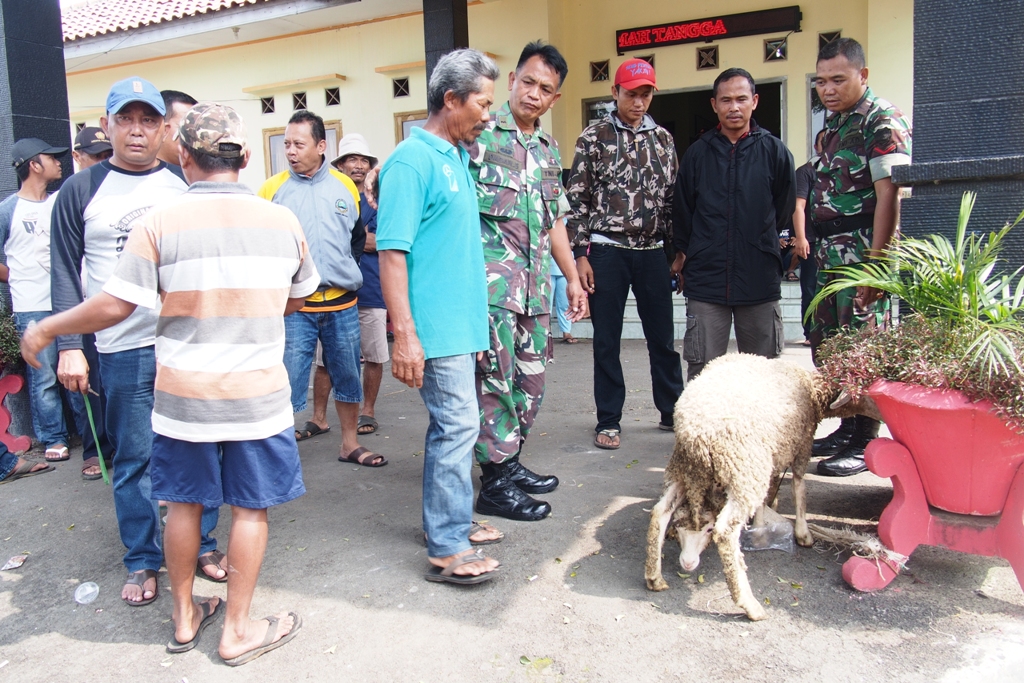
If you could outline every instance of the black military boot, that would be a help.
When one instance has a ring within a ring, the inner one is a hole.
[[[492,515],[518,521],[538,521],[548,516],[551,512],[551,507],[548,503],[535,500],[517,487],[510,478],[510,469],[507,462],[501,464],[487,463],[481,465],[481,489],[474,509],[481,514]]]
[[[812,448],[812,456],[834,456],[844,449],[849,444],[855,430],[856,422],[856,417],[850,417],[848,418],[843,418],[839,427],[832,433],[824,437],[814,440]]]
[[[513,484],[522,491],[528,494],[541,494],[550,492],[556,489],[559,484],[558,477],[551,475],[545,476],[534,473],[519,462],[519,454],[505,462],[509,472],[509,477]]]
[[[818,463],[817,473],[824,476],[834,476],[838,477],[855,475],[867,469],[864,459],[865,448],[878,434],[881,423],[877,420],[858,414],[856,418],[856,428],[849,444],[837,454]]]

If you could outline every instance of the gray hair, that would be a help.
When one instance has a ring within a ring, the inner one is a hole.
[[[431,75],[428,86],[428,113],[435,113],[444,109],[444,95],[451,90],[461,103],[466,101],[470,95],[481,92],[481,79],[496,81],[500,74],[498,67],[492,59],[483,53],[474,49],[466,48],[447,53],[439,60]]]

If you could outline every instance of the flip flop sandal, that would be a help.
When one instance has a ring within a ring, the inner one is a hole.
[[[200,624],[196,630],[192,640],[182,643],[173,635],[166,647],[166,652],[170,654],[177,654],[186,652],[195,648],[198,644],[203,631],[209,626],[218,612],[219,608],[224,601],[219,599],[216,605],[211,606],[210,602],[214,598],[210,598],[199,604],[203,611],[203,617]]]
[[[16,480],[53,471],[56,469],[50,464],[44,469],[37,470],[33,471],[32,468],[38,463],[34,463],[24,460],[22,465],[18,466],[13,470],[2,480],[0,480],[0,485],[9,483]]]
[[[361,435],[375,433],[379,427],[377,420],[373,416],[360,415],[358,419],[357,433]],[[370,429],[366,431],[361,431],[366,427],[370,427]]]
[[[86,470],[92,467],[99,467],[99,461],[98,457],[92,457],[83,461],[82,472],[82,479],[87,481],[98,480],[102,478],[102,472],[98,471],[93,474],[86,474],[85,470]],[[109,473],[113,463],[107,459],[106,464]]]
[[[606,429],[598,432],[594,439],[594,443],[598,448],[606,450],[615,450],[619,449],[621,444],[611,445],[599,443],[598,436],[604,435],[610,439],[618,438],[620,434],[620,430],[616,429]]]
[[[486,527],[475,521],[473,521],[468,536],[469,543],[474,546],[480,546],[496,544],[502,542],[505,536],[503,532],[498,531],[500,537],[482,541],[476,541],[472,540],[472,536],[481,531],[485,531]],[[428,538],[424,532],[424,541],[427,542]]]
[[[561,343],[566,344],[576,344],[578,343],[578,339],[574,337],[569,337],[567,338],[563,337],[561,341]]]
[[[330,426],[323,428],[311,421],[307,421],[301,429],[296,429],[296,441],[300,442],[330,431]]]
[[[67,461],[70,457],[68,449],[65,445],[64,446],[47,448],[44,454],[44,459],[48,462],[56,462]]]
[[[151,578],[156,580],[157,576],[157,572],[149,569],[143,569],[129,574],[128,578],[125,585],[135,585],[140,587],[144,596],[145,591],[144,586],[145,582]],[[125,603],[132,607],[139,607],[147,605],[155,601],[159,594],[159,587],[157,581],[152,597],[137,602],[122,598]]]
[[[213,582],[222,583],[227,582],[227,573],[225,570],[225,576],[221,578],[216,578],[210,575],[205,571],[205,567],[213,566],[223,569],[219,566],[225,556],[222,552],[216,550],[204,555],[200,555],[197,560],[196,575]]]
[[[288,612],[294,622],[292,629],[284,636],[276,642],[272,642],[277,630],[279,619],[275,616],[264,617],[269,621],[263,644],[256,648],[234,658],[222,660],[229,666],[236,667],[247,663],[274,649],[282,646],[294,638],[302,626],[302,618],[294,612]]]
[[[427,581],[436,582],[446,582],[459,585],[472,585],[481,583],[491,580],[497,568],[476,576],[470,575],[458,575],[453,573],[456,568],[462,565],[486,559],[479,550],[456,557],[446,568],[433,566],[425,576]]]
[[[344,462],[349,462],[360,465],[373,468],[386,466],[388,462],[382,455],[374,453],[364,447],[359,447],[346,456],[339,456],[338,460]],[[366,456],[362,458],[359,456]],[[375,463],[374,461],[379,458]]]

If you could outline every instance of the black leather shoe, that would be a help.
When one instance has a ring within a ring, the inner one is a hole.
[[[481,465],[482,473],[481,479],[482,485],[475,507],[477,513],[496,516],[518,521],[538,521],[550,515],[551,507],[548,503],[534,499],[516,486],[510,479],[508,462],[497,465],[489,463]]]
[[[864,449],[849,447],[838,454],[824,460],[819,461],[817,467],[817,473],[823,476],[842,477],[855,475],[867,470],[864,458]]]
[[[858,414],[855,419],[855,428],[849,445],[837,454],[818,463],[817,469],[818,475],[829,476],[850,476],[861,473],[867,469],[864,457],[866,447],[878,434],[881,422]]]
[[[850,444],[856,429],[856,417],[843,418],[839,427],[832,433],[824,437],[814,440],[812,448],[812,456],[833,456],[838,454]]]
[[[558,478],[552,475],[546,476],[536,474],[521,464],[518,455],[505,462],[509,478],[514,485],[522,491],[528,494],[541,494],[550,492],[556,489],[559,484]]]

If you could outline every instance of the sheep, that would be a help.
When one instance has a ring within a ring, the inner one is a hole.
[[[685,389],[674,410],[676,444],[665,471],[665,493],[652,510],[647,539],[646,583],[649,590],[660,591],[669,588],[662,575],[661,555],[667,528],[673,526],[681,548],[680,563],[684,571],[693,571],[698,566],[701,553],[713,539],[717,545],[732,598],[753,622],[767,617],[767,613],[751,591],[739,542],[741,528],[756,512],[759,520],[766,500],[770,503],[787,468],[792,468],[796,542],[805,547],[814,544],[805,519],[805,485],[803,480],[817,424],[826,417],[843,417],[861,412],[876,415],[877,411],[867,398],[855,403],[845,395],[838,396],[817,373],[788,362],[747,354],[728,354],[713,361]]]

